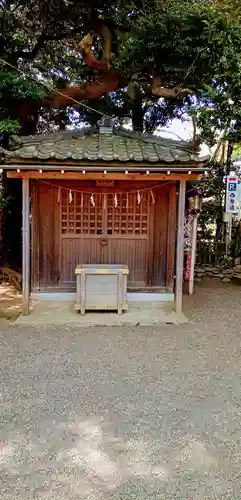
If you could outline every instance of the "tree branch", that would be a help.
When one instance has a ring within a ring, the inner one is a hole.
[[[79,43],[73,41],[76,51],[81,51],[84,55],[84,60],[88,67],[95,69],[100,72],[106,73],[111,67],[111,59],[112,51],[111,53],[112,43],[112,37],[111,32],[107,25],[102,22],[95,21],[93,26],[94,32],[100,36],[102,41],[102,60],[99,60],[96,58],[92,48],[94,40],[93,35],[93,31],[91,31],[85,36],[82,39]]]
[[[22,58],[26,60],[33,60],[41,49],[43,49],[45,42],[57,40],[62,40],[66,38],[71,37],[72,35],[80,32],[80,27],[78,27],[71,30],[63,32],[58,34],[51,35],[47,33],[47,28],[42,32],[37,41],[35,45],[31,51],[17,51],[14,55],[16,59]]]
[[[44,107],[48,109],[58,109],[77,104],[76,101],[97,100],[107,93],[115,91],[121,87],[121,77],[116,70],[109,66],[109,60],[98,60],[95,56],[92,49],[93,43],[93,36],[90,32],[78,43],[74,43],[77,50],[82,52],[84,61],[88,67],[96,70],[103,74],[98,78],[93,78],[91,81],[78,86],[72,86],[59,90],[53,91],[51,96],[38,101],[28,100],[21,104],[18,110],[21,127],[25,128],[26,124],[36,112],[39,108]],[[110,55],[111,41],[111,35],[108,27],[106,30],[102,30],[104,47],[103,54],[108,59]],[[39,46],[49,37],[43,33],[41,39],[38,40],[37,45]],[[33,50],[37,50],[36,45]],[[31,57],[33,52],[32,50]]]
[[[27,60],[31,60],[34,59],[37,54],[43,47],[45,43],[46,39],[46,34],[44,31],[40,36],[32,50],[29,52],[21,51],[17,51],[15,54],[16,59],[22,58]]]
[[[125,78],[111,66],[112,46],[112,33],[108,26],[103,22],[99,20],[95,20],[92,25],[92,31],[82,38],[80,42],[73,41],[76,50],[82,53],[85,64],[90,68],[97,70],[102,75],[98,78],[93,78],[91,81],[78,86],[74,86],[54,91],[51,96],[38,101],[28,100],[21,104],[19,110],[20,123],[23,127],[40,107],[51,109],[58,109],[77,104],[82,101],[93,100],[99,99],[106,94],[117,90],[128,83]],[[149,69],[152,77],[151,88],[151,92],[153,96],[170,100],[181,98],[192,92],[190,89],[184,89],[180,87],[168,88],[164,87],[163,83],[160,77],[155,75],[153,69]],[[48,35],[45,30],[40,36],[34,48],[28,53],[21,53],[25,59],[32,59],[43,46],[46,41],[51,40],[65,38],[80,29],[76,28],[70,32],[63,33],[57,36]],[[102,42],[102,60],[97,59],[93,51],[94,33],[98,34],[101,38]],[[129,94],[136,103],[136,90],[130,84],[129,89]],[[133,96],[131,91],[135,90]]]
[[[47,107],[56,108],[60,108],[72,105],[75,103],[71,102],[71,98],[78,101],[91,100],[95,100],[100,98],[107,93],[112,92],[118,89],[120,84],[119,75],[114,71],[110,71],[102,76],[98,79],[94,79],[89,83],[85,83],[81,85],[69,87],[59,91],[63,94],[61,96],[58,91],[53,93],[50,98],[47,98],[40,101],[40,106]]]
[[[83,53],[84,57],[84,61],[88,67],[89,67],[98,71],[102,73],[106,73],[109,69],[108,66],[107,62],[106,62],[102,60],[98,60],[95,56],[92,49],[93,41],[93,34],[89,33],[78,43],[74,41],[73,41],[76,51],[81,52]]]
[[[110,70],[109,72],[101,76],[98,80],[94,79],[89,83],[85,83],[79,86],[74,86],[55,91],[51,96],[38,101],[36,100],[27,100],[19,105],[17,113],[20,123],[22,129],[25,130],[28,122],[34,121],[36,114],[41,107],[51,110],[54,109],[65,108],[72,105],[72,106],[78,104],[74,101],[80,101],[97,100],[107,93],[115,91],[120,87],[119,75],[115,72]]]
[[[153,78],[152,83],[152,95],[153,95],[160,98],[162,97],[170,100],[171,99],[178,99],[179,97],[183,97],[191,93],[193,93],[191,89],[174,86],[176,87],[170,88],[164,87],[160,76],[157,76]]]

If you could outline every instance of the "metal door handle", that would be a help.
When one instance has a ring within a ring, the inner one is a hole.
[[[107,240],[106,239],[102,239],[101,241],[100,239],[100,243],[102,246],[106,246],[107,244]]]

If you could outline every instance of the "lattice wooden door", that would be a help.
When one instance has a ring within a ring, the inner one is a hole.
[[[90,201],[90,193],[73,193],[73,198],[70,204],[68,191],[63,191],[61,207],[61,257],[60,265],[62,282],[74,282],[74,269],[77,264],[88,263],[124,264],[129,266],[130,272],[130,283],[144,287],[147,283],[149,245],[152,238],[151,232],[152,206],[149,192],[140,193],[140,198],[134,193],[122,193],[118,194],[98,193]]]

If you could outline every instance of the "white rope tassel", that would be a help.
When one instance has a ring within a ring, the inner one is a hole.
[[[58,205],[60,203],[61,191],[60,186],[58,189],[57,200]]]
[[[93,207],[95,207],[95,203],[94,194],[92,193],[90,197],[90,202]]]
[[[137,196],[137,200],[138,206],[141,202],[141,197],[140,192],[138,189]]]
[[[114,203],[115,209],[118,205],[118,200],[117,195],[115,192],[114,199]]]
[[[83,192],[82,194],[81,192],[81,208],[83,208],[84,204]]]
[[[71,189],[69,192],[69,203],[71,203],[73,199],[72,193]]]
[[[128,208],[129,204],[128,192],[126,195],[126,208]]]
[[[149,191],[151,192],[152,204],[155,204],[155,199],[152,189]]]

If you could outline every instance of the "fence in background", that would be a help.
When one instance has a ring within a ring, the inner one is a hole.
[[[216,266],[224,262],[224,260],[230,256],[230,247],[223,241],[204,240],[201,239],[197,241],[197,248],[196,265],[208,265]]]

